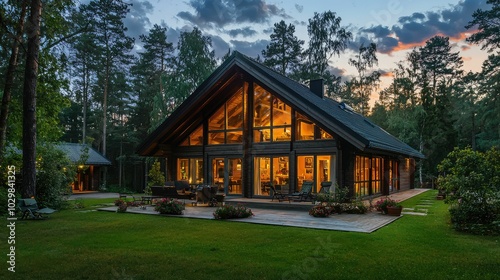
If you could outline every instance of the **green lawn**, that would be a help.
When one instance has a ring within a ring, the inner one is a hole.
[[[499,237],[481,237],[458,233],[451,229],[448,223],[447,205],[440,201],[435,201],[428,216],[414,216],[406,215],[393,223],[371,234],[355,233],[238,223],[232,222],[91,211],[93,204],[113,201],[109,200],[85,200],[86,209],[60,211],[43,221],[18,221],[16,229],[16,273],[10,273],[4,260],[0,279],[500,279],[500,250]],[[426,192],[403,203],[408,208],[424,198],[434,199],[436,192]],[[5,229],[1,231],[2,253],[5,260],[7,233]]]

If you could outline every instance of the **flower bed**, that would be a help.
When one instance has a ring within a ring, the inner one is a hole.
[[[214,211],[213,215],[215,219],[225,219],[242,218],[246,218],[250,217],[254,215],[250,209],[242,205],[238,204],[237,206],[227,205],[220,207]]]
[[[161,214],[182,215],[185,208],[185,205],[180,201],[176,199],[165,198],[161,198],[163,199],[157,200],[154,210],[160,213]]]

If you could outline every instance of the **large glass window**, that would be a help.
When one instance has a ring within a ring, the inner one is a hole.
[[[372,193],[370,194],[376,194],[381,193],[382,178],[382,174],[381,169],[382,171],[383,160],[380,158],[372,158],[371,171],[372,174],[371,179],[371,189]]]
[[[297,187],[298,187],[297,191],[300,191],[302,187],[303,182],[306,181],[314,181],[314,171],[315,165],[314,156],[312,155],[308,155],[306,156],[298,156],[297,159]]]
[[[332,156],[328,155],[308,155],[304,156],[297,156],[297,180],[298,190],[300,190],[304,181],[314,181],[313,192],[318,192],[321,186],[321,182],[332,181]]]
[[[289,193],[289,157],[285,156],[277,156],[275,157],[254,157],[254,195],[270,195],[271,189],[271,184],[275,187],[277,191],[281,191],[283,193]]]
[[[364,196],[372,194],[376,194],[381,192],[382,178],[383,162],[381,158],[374,158],[370,159],[369,157],[356,156],[355,163],[355,180],[354,184],[356,196]]]
[[[218,186],[218,191],[223,193],[230,194],[242,194],[242,159],[238,157],[236,158],[214,158],[212,161],[212,184]]]
[[[208,137],[208,144],[214,145],[223,144],[243,143],[243,132],[245,108],[244,95],[243,87],[228,100],[210,117],[208,126],[209,130]],[[245,89],[247,86],[245,83]]]
[[[291,107],[278,98],[274,96],[258,85],[256,85],[254,91],[254,104],[253,108],[254,112],[254,142],[291,141]]]
[[[333,139],[332,135],[320,128],[315,125],[309,118],[304,115],[297,112],[296,115],[296,140],[308,140]]]
[[[199,146],[203,145],[203,127],[201,124],[197,129],[192,132],[180,145],[181,146]]]
[[[179,158],[177,161],[177,176],[178,180],[187,180],[191,184],[199,184],[203,183],[203,160],[200,158]]]
[[[398,162],[394,160],[390,160],[389,163],[389,190],[390,192],[399,190],[400,189],[399,170],[399,166]]]

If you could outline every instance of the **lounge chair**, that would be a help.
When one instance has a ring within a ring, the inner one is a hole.
[[[281,185],[279,192],[273,185],[269,185],[270,189],[272,193],[272,201],[274,201],[274,198],[277,198],[280,203],[285,197],[281,190]],[[278,184],[277,186],[279,186]]]
[[[21,219],[29,218],[36,219],[40,219],[47,218],[42,215],[44,214],[46,215],[51,214],[56,211],[56,210],[49,208],[44,208],[40,209],[38,206],[37,201],[34,199],[20,199],[18,203],[18,209],[21,211],[22,215]]]
[[[288,197],[289,203],[292,199],[294,200],[303,201],[307,201],[305,200],[309,199],[313,200],[312,191],[312,190],[314,183],[313,181],[304,181],[302,185],[301,191],[297,192],[294,193],[289,196]]]

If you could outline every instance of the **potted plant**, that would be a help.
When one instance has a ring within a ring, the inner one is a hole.
[[[385,198],[382,198],[376,202],[375,206],[377,210],[382,212],[382,213],[391,215],[395,215],[395,211],[397,213],[399,209],[399,214],[396,214],[399,216],[401,212],[402,208],[402,206],[396,201],[388,197],[383,197]],[[391,214],[389,214],[389,208],[391,208]]]
[[[387,209],[387,214],[391,216],[400,216],[403,208],[400,204],[396,204],[395,206],[388,206]]]

